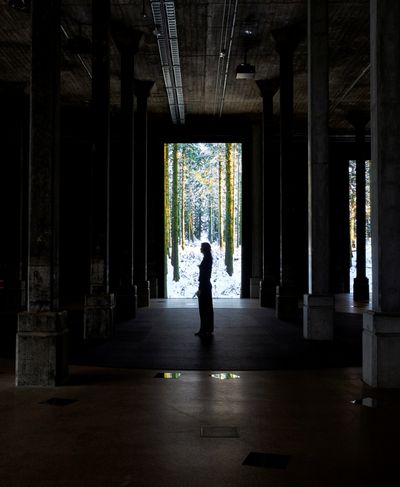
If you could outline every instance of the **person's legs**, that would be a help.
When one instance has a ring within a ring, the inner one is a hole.
[[[200,322],[200,332],[203,333],[206,331],[206,320],[207,316],[206,309],[206,302],[203,293],[199,293],[201,294],[198,297],[199,308]]]
[[[205,306],[206,310],[205,315],[206,313],[206,331],[211,334],[214,330],[214,316],[212,299],[212,295],[211,291],[207,293]]]
[[[198,297],[199,308],[200,320],[200,329],[198,333],[203,334],[212,333],[214,329],[214,321],[212,300],[212,296],[211,289],[201,290],[201,291]]]

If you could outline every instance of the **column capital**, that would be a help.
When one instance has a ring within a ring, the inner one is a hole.
[[[135,94],[137,98],[139,98],[143,97],[148,98],[151,94],[152,89],[155,83],[154,81],[150,80],[142,80],[136,79],[134,80],[134,84]]]
[[[259,89],[261,98],[262,97],[273,97],[278,90],[280,84],[279,77],[275,77],[275,78],[268,79],[264,79],[256,80],[256,83]]]
[[[305,38],[307,32],[306,23],[304,22],[298,22],[300,23],[285,26],[271,31],[271,35],[275,44],[275,49],[279,54],[288,53],[293,53],[302,39]]]
[[[123,21],[113,19],[111,23],[111,31],[112,37],[118,49],[121,54],[125,54],[135,55],[141,47],[144,32],[127,26]]]
[[[345,115],[346,120],[355,128],[358,129],[362,129],[366,126],[370,119],[370,113],[371,112],[357,109],[349,109]]]

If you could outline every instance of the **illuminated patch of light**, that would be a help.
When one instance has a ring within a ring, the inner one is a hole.
[[[228,372],[224,372],[226,373],[217,373],[211,374],[211,377],[214,378],[221,380],[235,379],[239,379],[240,377],[239,375],[232,373]]]

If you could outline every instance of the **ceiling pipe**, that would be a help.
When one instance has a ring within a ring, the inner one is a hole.
[[[344,101],[347,96],[358,83],[370,69],[370,64],[368,64],[361,72],[359,75],[346,90],[340,98],[334,103],[329,107],[329,112],[331,113]]]
[[[174,1],[165,1],[167,0],[155,1],[151,0],[150,2],[155,26],[154,33],[156,35],[163,75],[171,116],[173,123],[179,123],[184,124],[185,120],[183,90],[179,52],[175,7]]]
[[[218,92],[220,88],[220,77],[221,65],[223,64],[226,53],[224,46],[225,46],[223,36],[225,28],[226,8],[227,0],[224,0],[223,14],[222,19],[221,31],[219,51],[218,57],[217,70],[215,87],[214,102],[214,116],[216,115],[217,107],[218,96]]]
[[[80,54],[76,54],[76,56],[80,62],[87,73],[90,79],[92,79],[92,74],[89,67],[88,66]],[[61,25],[61,30],[68,41],[71,38],[65,28]]]
[[[229,0],[228,11],[226,15],[226,0],[225,0],[224,7],[221,31],[221,38],[217,74],[215,99],[214,100],[215,105],[214,110],[214,116],[217,111],[217,103],[219,97],[219,107],[218,111],[220,118],[222,115],[223,108],[225,97],[228,73],[229,69],[232,46],[236,21],[238,4],[238,0]],[[224,72],[223,79],[220,79],[221,73],[220,65],[225,63],[225,69],[221,68]],[[222,83],[222,91],[219,95],[220,87]],[[232,5],[234,4],[233,12],[231,14]],[[229,19],[230,21],[230,25],[228,25]]]

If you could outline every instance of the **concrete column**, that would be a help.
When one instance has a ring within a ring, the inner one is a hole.
[[[262,262],[263,275],[260,284],[260,305],[264,307],[275,307],[276,297],[276,287],[279,280],[275,270],[279,261],[279,202],[276,197],[276,191],[273,189],[279,185],[279,165],[275,164],[275,160],[272,148],[273,144],[273,98],[279,87],[279,78],[275,78],[256,81],[263,100],[263,119],[262,142],[262,193],[263,201],[262,205],[263,211],[262,242],[263,264]]]
[[[280,283],[276,290],[276,317],[283,320],[295,319],[298,314],[298,296],[296,285],[295,265],[296,261],[296,249],[295,245],[297,238],[294,222],[296,218],[296,188],[297,182],[294,176],[293,165],[295,164],[293,150],[293,54],[303,33],[303,29],[296,25],[273,31],[272,35],[275,40],[276,48],[280,56]]]
[[[112,26],[112,34],[120,53],[121,67],[121,124],[120,135],[121,151],[117,160],[112,162],[119,168],[115,172],[118,187],[115,202],[117,206],[116,221],[111,223],[117,236],[117,247],[115,252],[117,279],[118,280],[115,299],[116,303],[116,316],[117,320],[133,319],[136,315],[137,303],[137,289],[134,283],[134,143],[134,58],[138,50],[143,33],[127,27],[123,24],[114,22]]]
[[[251,197],[251,204],[252,208],[251,219],[251,231],[252,251],[251,262],[252,262],[250,282],[250,298],[259,299],[260,287],[260,282],[262,278],[262,188],[262,127],[257,123],[251,125],[251,145],[252,149],[251,166],[251,184],[252,188]]]
[[[30,149],[28,272],[28,284],[27,311],[19,314],[16,353],[16,386],[53,386],[63,383],[67,376],[67,327],[66,312],[59,309],[59,113],[60,78],[59,74],[60,52],[60,0],[50,0],[45,4],[37,0],[32,2],[32,62],[31,66]]]
[[[370,112],[352,111],[347,114],[347,120],[354,126],[356,143],[356,223],[357,259],[356,272],[357,272],[353,285],[353,295],[354,301],[369,301],[369,281],[366,275],[366,188],[365,171],[366,167],[365,162],[364,148],[365,140],[365,127],[370,118]]]
[[[148,194],[147,187],[147,102],[151,92],[154,82],[147,80],[135,80],[135,94],[137,98],[137,112],[135,160],[135,214],[134,218],[135,222],[135,281],[137,286],[138,302],[138,307],[145,307],[150,305],[150,284],[147,277],[147,198]]]
[[[370,0],[371,81],[371,206],[373,288],[372,291],[372,311],[364,313],[363,348],[363,378],[366,383],[375,387],[400,388],[400,201],[400,66],[397,55],[400,51],[400,3],[387,0]]]
[[[92,30],[93,54],[92,103],[93,117],[92,122],[93,140],[91,187],[90,241],[90,262],[89,295],[85,296],[84,317],[84,339],[109,339],[113,334],[114,295],[109,293],[109,150],[109,134],[110,130],[109,113],[110,83],[110,0],[93,1],[92,4],[93,26]]]
[[[329,157],[328,124],[329,89],[328,32],[328,0],[308,0],[308,155],[308,247],[309,251],[308,260],[308,279],[309,293],[304,295],[303,316],[303,333],[305,338],[317,340],[333,340],[334,298],[330,288],[330,223],[329,192]]]

